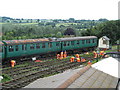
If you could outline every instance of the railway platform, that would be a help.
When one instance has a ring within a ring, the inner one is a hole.
[[[58,74],[56,75],[43,78],[41,78],[26,86],[24,88],[54,88],[57,90],[57,89],[64,88],[68,89],[71,88],[115,88],[117,90],[116,88],[120,89],[120,83],[118,83],[120,76],[119,72],[118,74],[120,63],[117,59],[110,57],[105,59],[104,59],[92,65],[88,65],[88,66],[76,69],[74,69],[68,70],[60,74]]]

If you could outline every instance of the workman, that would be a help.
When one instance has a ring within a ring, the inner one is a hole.
[[[14,67],[16,63],[15,60],[11,60],[11,67]]]
[[[63,59],[63,50],[60,54],[60,59]]]
[[[60,54],[57,54],[57,59],[60,59]]]
[[[81,61],[81,62],[85,62],[86,61],[82,56]]]
[[[77,57],[75,58],[80,58],[79,54],[74,55]]]
[[[97,53],[94,51],[93,50],[94,58],[97,58]]]
[[[84,53],[88,55],[89,53],[88,52]]]
[[[88,61],[88,65],[91,65],[92,64],[91,61]]]
[[[70,60],[70,62],[74,62],[75,57],[71,57]]]
[[[103,56],[104,55],[104,51],[100,51],[100,55]]]
[[[67,56],[67,52],[65,51],[63,55],[64,58],[68,57]]]
[[[77,62],[80,62],[80,58],[76,58]]]

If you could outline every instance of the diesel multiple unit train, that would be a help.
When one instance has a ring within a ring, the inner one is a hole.
[[[0,41],[0,55],[3,60],[19,58],[20,57],[28,57],[32,56],[45,54],[54,52],[55,53],[62,51],[67,51],[82,50],[88,48],[92,48],[92,49],[96,47],[97,47],[97,37],[95,36],[85,36],[83,37],[75,37],[59,38],[53,38],[35,39],[18,40],[6,40]]]

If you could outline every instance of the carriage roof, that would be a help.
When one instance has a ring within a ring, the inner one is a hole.
[[[32,43],[45,42],[49,41],[49,39],[27,39],[23,40],[2,40],[7,44],[23,44]]]
[[[64,38],[60,38],[61,41],[66,41],[79,40],[90,39],[94,39],[98,37],[94,36],[85,36],[83,37],[72,37]]]

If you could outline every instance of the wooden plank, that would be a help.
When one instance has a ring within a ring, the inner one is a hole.
[[[75,84],[71,84],[71,85],[66,88],[81,88],[79,86]]]
[[[114,78],[110,75],[108,75],[106,79],[105,79],[100,87],[101,88],[108,88],[110,83],[113,79]]]
[[[96,80],[102,73],[102,72],[97,70],[91,77],[92,78]]]
[[[107,74],[106,74],[102,72],[101,73],[94,83],[93,86],[92,84],[90,88],[99,88],[100,87],[107,76]],[[91,77],[94,78],[94,76]]]
[[[79,77],[76,81],[71,84],[72,86],[72,84],[76,85],[80,87],[85,83],[83,82],[87,82],[86,81],[89,77],[83,74],[83,75]]]
[[[96,69],[95,68],[91,68],[85,72],[84,75],[88,76],[89,78],[94,72],[95,74]]]
[[[118,82],[118,78],[114,77],[109,86],[109,88],[116,88]]]
[[[90,78],[80,87],[83,88],[90,88],[91,86],[95,81],[95,79],[91,78]]]

